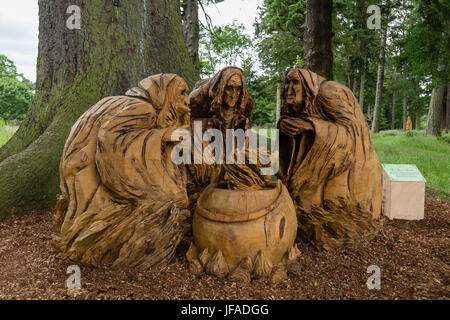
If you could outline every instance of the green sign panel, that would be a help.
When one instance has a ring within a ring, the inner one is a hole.
[[[397,164],[383,164],[383,169],[388,175],[392,181],[420,182],[426,182],[425,178],[423,177],[421,173],[415,165]]]

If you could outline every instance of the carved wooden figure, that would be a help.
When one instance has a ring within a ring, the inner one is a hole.
[[[410,116],[408,116],[406,125],[406,129],[407,131],[411,131],[412,129],[412,121]]]
[[[138,87],[130,89],[125,95],[104,98],[82,115],[72,128],[66,143],[61,160],[60,169],[62,195],[58,199],[55,220],[56,237],[54,242],[60,258],[81,264],[94,266],[111,263],[113,267],[132,266],[146,268],[165,262],[171,258],[186,229],[184,222],[190,213],[186,210],[188,202],[184,169],[171,162],[171,151],[174,145],[171,141],[171,133],[178,128],[188,128],[190,117],[188,86],[182,78],[174,74],[158,74],[142,80]]]
[[[284,267],[297,257],[299,251],[294,245],[297,228],[297,221],[294,204],[287,190],[280,181],[271,184],[271,177],[261,175],[261,165],[259,156],[255,154],[256,164],[248,164],[251,152],[258,154],[258,150],[249,150],[248,139],[245,143],[246,164],[201,164],[189,165],[193,185],[197,187],[195,191],[199,197],[196,204],[192,225],[194,239],[187,254],[191,272],[197,273],[204,272],[221,277],[227,276],[234,280],[249,281],[253,278],[272,274],[273,280],[278,280],[286,275]],[[234,67],[226,67],[211,79],[200,81],[190,96],[192,121],[201,120],[204,125],[204,130],[211,128],[219,129],[226,138],[226,129],[248,129],[250,125],[249,119],[253,105],[253,101],[245,89],[245,82],[242,70]],[[201,146],[207,150],[208,143]]]
[[[298,236],[319,249],[327,249],[360,239],[375,233],[379,228],[382,222],[380,218],[382,196],[381,167],[371,140],[369,128],[362,112],[351,90],[337,82],[329,81],[306,69],[292,68],[287,72],[282,96],[283,106],[278,126],[280,130],[280,176],[286,185],[297,207],[299,230]]]
[[[196,121],[202,121],[202,129],[200,140],[207,129],[214,128],[220,130],[225,138],[226,136],[226,129],[248,129],[250,125],[250,115],[253,108],[253,100],[247,92],[245,82],[243,71],[239,68],[235,67],[225,67],[212,78],[199,81],[190,95],[191,125]],[[210,165],[202,163],[190,165],[188,167],[191,182],[189,186],[190,193],[200,192],[208,185],[218,179],[224,166],[214,164]],[[208,143],[201,144],[204,150],[199,153],[208,152]],[[193,128],[192,129],[193,134],[198,134]]]

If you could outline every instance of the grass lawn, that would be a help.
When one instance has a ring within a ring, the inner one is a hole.
[[[4,145],[14,133],[18,128],[18,126],[0,125],[0,147]]]
[[[386,164],[415,164],[426,179],[426,186],[437,191],[441,197],[450,197],[450,135],[445,135],[442,137],[423,136],[423,132],[413,131],[408,135],[401,131],[393,130],[379,133],[372,136],[376,151],[381,163]]]

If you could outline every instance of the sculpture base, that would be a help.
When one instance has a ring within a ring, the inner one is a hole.
[[[255,257],[247,257],[242,260],[236,265],[231,265],[226,262],[221,251],[217,251],[212,255],[206,247],[201,253],[192,241],[190,247],[186,255],[189,265],[190,272],[194,274],[200,274],[204,272],[221,278],[226,277],[232,281],[241,282],[249,282],[253,279],[266,276],[270,276],[273,282],[277,282],[287,277],[287,267],[295,261],[299,257],[300,253],[296,245],[293,245],[284,255],[280,262],[274,266],[261,249]]]

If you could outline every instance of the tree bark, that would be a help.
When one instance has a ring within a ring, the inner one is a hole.
[[[394,89],[393,92],[392,108],[391,119],[391,129],[394,130],[395,128],[395,113],[396,97],[396,89]]]
[[[199,60],[199,27],[198,0],[181,0],[181,5],[183,9],[182,16],[183,27],[183,31],[186,43],[190,58],[196,69],[198,73],[200,69]]]
[[[408,121],[408,97],[406,93],[406,89],[403,89],[403,130],[406,130],[406,124]]]
[[[355,68],[354,73],[353,86],[353,90],[352,90],[354,95],[358,98],[358,87],[359,81],[357,80],[360,80],[358,76],[358,70],[359,69]]]
[[[328,80],[333,80],[333,71],[332,36],[332,9],[333,5],[332,0],[323,0],[319,1],[311,0],[307,0],[306,9],[306,29],[304,41],[305,51],[304,59],[306,68],[324,77]]]
[[[439,83],[432,91],[429,108],[426,128],[424,134],[428,135],[441,136],[441,115],[443,107],[443,101],[446,85],[447,84]]]
[[[361,110],[365,110],[363,108],[364,99],[364,95],[365,79],[365,73],[363,69],[361,72],[360,92],[359,93],[359,103]]]
[[[380,119],[381,103],[383,86],[385,59],[386,40],[387,36],[387,25],[382,32],[381,37],[381,47],[380,52],[377,79],[376,94],[373,119],[372,126],[372,133],[378,133],[380,125]]]
[[[403,98],[403,112],[402,116],[403,126],[403,130],[406,130],[406,126],[408,115],[408,111],[407,100],[408,102],[406,88],[404,88],[403,91],[402,100]]]
[[[447,134],[450,129],[450,81],[447,86],[447,92],[446,109],[446,133],[447,131]]]
[[[419,110],[416,111],[415,124],[415,130],[420,130],[420,121],[421,115]]]
[[[0,151],[0,218],[12,211],[19,215],[29,209],[48,208],[56,203],[56,195],[59,191],[59,172],[58,167],[62,150],[71,127],[83,112],[103,97],[124,94],[127,89],[149,75],[164,72],[178,73],[192,86],[198,78],[198,74],[190,60],[184,40],[178,0],[159,0],[134,2],[122,1],[116,7],[112,1],[93,0],[81,2],[81,29],[69,30],[66,26],[66,20],[70,15],[65,12],[69,6],[81,1],[65,0],[55,1],[39,0],[39,49],[37,65],[37,77],[36,96],[29,114],[15,135]]]
[[[441,119],[440,123],[441,125],[440,130],[441,132],[445,130],[447,132],[448,132],[447,123],[448,111],[447,113],[448,91],[446,86],[443,99],[443,103],[441,115]]]
[[[280,117],[281,105],[281,88],[282,84],[278,82],[277,84],[276,101],[276,123],[278,123]]]

